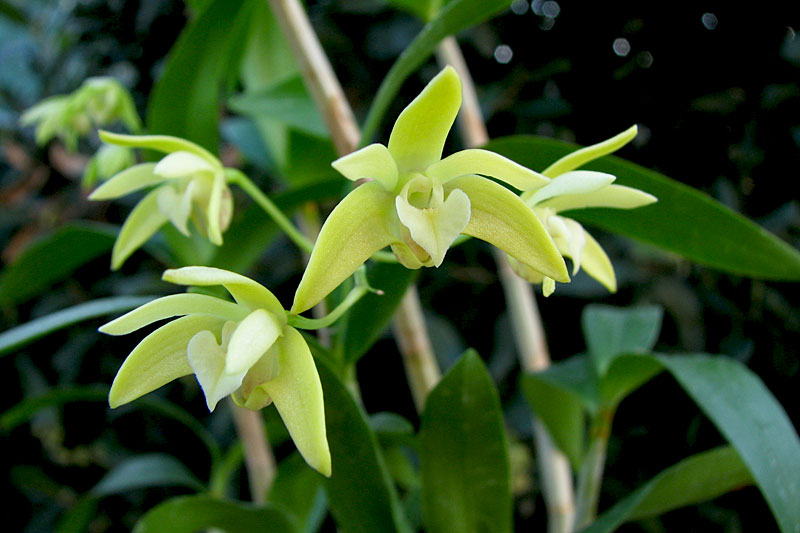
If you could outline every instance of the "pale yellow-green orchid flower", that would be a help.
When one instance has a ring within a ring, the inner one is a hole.
[[[616,278],[611,261],[595,239],[575,220],[557,215],[561,211],[594,207],[631,209],[647,205],[657,201],[655,197],[638,189],[612,184],[616,177],[605,173],[575,169],[588,162],[619,149],[635,137],[637,130],[635,125],[615,137],[572,153],[558,160],[544,171],[544,175],[553,178],[551,182],[541,188],[524,191],[522,198],[540,219],[552,237],[559,251],[573,262],[572,276],[582,269],[612,292],[617,290]],[[542,283],[544,296],[549,296],[555,289],[555,279],[510,258],[511,265],[520,276],[533,283]]]
[[[188,293],[166,296],[148,303],[102,326],[99,331],[112,335],[126,334],[166,318],[179,317],[152,332],[137,345],[124,362],[113,381],[108,402],[114,408],[132,401],[178,378],[194,373],[204,393],[208,407],[211,412],[222,398],[230,394],[238,405],[255,410],[274,403],[300,453],[309,465],[326,476],[331,475],[331,460],[326,434],[323,395],[320,381],[312,355],[302,335],[287,323],[287,314],[275,296],[260,284],[244,276],[220,269],[195,266],[166,271],[162,279],[180,285],[203,286],[223,285],[233,297],[236,303],[207,295]]]
[[[154,149],[169,154],[157,163],[142,163],[129,168],[117,174],[100,186],[88,198],[92,200],[104,200],[115,199],[141,189],[158,185],[143,198],[132,211],[122,227],[112,251],[112,269],[117,270],[129,256],[142,245],[162,226],[169,221],[184,235],[189,235],[188,220],[192,219],[196,227],[214,244],[221,245],[223,241],[222,234],[230,224],[233,210],[232,196],[226,181],[225,170],[221,162],[202,147],[185,140],[168,136],[136,136],[122,135],[101,131],[100,136],[103,141],[119,146]]]
[[[302,312],[320,301],[378,250],[390,245],[400,263],[409,268],[441,265],[447,250],[461,233],[492,243],[532,268],[560,281],[570,280],[565,264],[548,233],[530,209],[510,190],[483,176],[498,178],[519,190],[533,189],[549,183],[549,179],[493,152],[477,149],[463,150],[441,160],[444,144],[461,104],[461,83],[454,69],[446,67],[424,89],[399,116],[390,135],[388,146],[373,144],[335,161],[332,166],[350,180],[373,180],[354,189],[331,213],[322,228],[295,297],[292,313]]]
[[[71,152],[77,148],[78,138],[87,135],[95,128],[121,121],[130,131],[137,132],[141,129],[141,124],[132,99],[126,88],[113,78],[103,77],[94,77],[86,80],[77,90],[70,94],[50,97],[42,101],[26,111],[21,118],[21,123],[25,125],[36,124],[36,142],[41,145],[58,136]]]

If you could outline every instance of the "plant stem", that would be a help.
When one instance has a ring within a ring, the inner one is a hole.
[[[515,341],[523,369],[529,372],[543,370],[551,364],[541,319],[530,284],[516,275],[511,268],[503,251],[495,250],[495,256],[512,323]],[[574,493],[571,468],[567,457],[556,448],[544,424],[534,417],[533,422],[535,448],[548,514],[548,532],[553,533],[569,533],[572,529],[574,506]],[[474,83],[455,37],[448,37],[441,42],[437,49],[437,56],[441,64],[451,64],[462,80],[462,105],[458,119],[458,125],[465,143],[470,147],[482,146],[490,140],[481,112]]]
[[[252,501],[257,504],[263,504],[276,473],[275,460],[268,442],[267,435],[261,411],[253,411],[239,407],[230,401],[234,422],[243,447]]]
[[[357,149],[360,135],[350,106],[299,0],[268,0],[274,15],[278,21],[298,63],[306,85],[309,89],[325,121],[339,156],[346,155]],[[405,294],[395,316],[394,332],[409,377],[409,381],[416,404],[421,409],[428,392],[439,379],[439,371],[425,325],[417,292],[412,285]],[[381,257],[376,253],[375,260]]]
[[[601,408],[592,420],[589,446],[582,465],[578,483],[575,528],[579,530],[592,522],[596,515],[600,489],[605,465],[607,447],[613,416],[613,409]]]
[[[355,273],[356,284],[340,304],[333,310],[325,316],[311,319],[297,315],[290,315],[288,319],[289,325],[297,328],[309,330],[325,328],[333,324],[351,307],[367,293],[375,290],[368,286],[365,271],[365,267],[361,266]],[[381,294],[381,291],[374,291]]]

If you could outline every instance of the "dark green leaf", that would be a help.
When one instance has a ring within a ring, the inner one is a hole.
[[[162,75],[155,85],[148,104],[147,123],[151,133],[178,136],[195,142],[215,153],[218,149],[219,137],[218,126],[221,88],[231,67],[237,65],[248,23],[249,4],[244,0],[213,0],[184,31],[169,56]]]
[[[752,477],[736,451],[731,447],[727,446],[718,448],[689,457],[665,470],[614,506],[583,531],[583,533],[610,533],[625,522],[659,515],[676,508],[703,502],[748,485],[752,484]]]
[[[0,306],[17,304],[42,293],[53,284],[67,278],[79,267],[109,251],[112,247],[116,237],[116,228],[98,224],[74,222],[66,225],[32,244],[11,264],[4,269],[0,275]]]
[[[324,391],[327,432],[332,459],[332,476],[324,481],[331,511],[340,530],[350,532],[405,532],[410,531],[373,433],[361,408],[356,403],[348,390],[335,374],[325,364],[318,361],[318,367]]]
[[[737,451],[748,468],[770,507],[783,533],[796,532],[800,521],[800,440],[786,413],[759,378],[742,364],[729,358],[695,355],[691,356],[660,356],[656,359],[671,373]]]
[[[55,533],[84,533],[91,531],[90,526],[91,521],[97,516],[97,507],[98,503],[96,499],[90,496],[82,496],[73,507],[66,512],[61,518],[56,526]]]
[[[364,125],[361,140],[362,145],[369,144],[375,135],[389,106],[396,97],[403,83],[411,73],[424,63],[433,52],[436,46],[443,38],[484,21],[511,4],[511,0],[452,0],[440,11],[434,20],[427,24],[396,61],[384,79],[371,106]]]
[[[370,426],[377,436],[378,440],[383,444],[403,444],[415,447],[416,441],[414,426],[405,418],[395,413],[389,412],[379,412],[370,416],[369,421]]]
[[[128,458],[123,461],[110,470],[92,490],[91,494],[98,498],[142,488],[174,486],[186,487],[198,491],[205,490],[204,486],[183,463],[171,456],[157,453],[140,455]]]
[[[35,319],[29,322],[8,330],[0,334],[0,356],[10,353],[44,336],[82,321],[129,310],[142,305],[156,298],[155,296],[125,296],[106,298],[84,303]]]
[[[615,357],[605,375],[598,382],[600,400],[604,405],[613,409],[628,395],[662,371],[662,366],[650,356],[633,354]]]
[[[602,305],[588,305],[582,315],[582,326],[591,362],[599,376],[603,376],[615,357],[622,354],[649,352],[655,344],[660,331],[663,313],[661,307],[651,306],[620,308]]]
[[[326,515],[327,505],[325,494],[320,477],[314,470],[309,467],[298,453],[293,453],[278,465],[277,475],[272,485],[268,499],[272,503],[280,505],[292,513],[297,518],[301,525],[300,530],[310,533],[317,531]]]
[[[376,263],[369,266],[367,276],[371,286],[384,291],[383,296],[371,293],[363,297],[350,311],[345,322],[341,326],[342,333],[339,341],[342,347],[346,361],[352,363],[358,360],[378,339],[390,322],[407,289],[419,273],[406,268],[399,264],[383,263]]]
[[[587,169],[610,173],[616,176],[619,184],[634,187],[655,195],[658,199],[657,203],[643,208],[631,210],[613,209],[590,209],[568,212],[567,216],[607,230],[631,237],[652,245],[681,255],[691,260],[723,271],[755,278],[783,280],[800,280],[800,253],[779,238],[703,193],[651,170],[613,156],[607,156],[587,165]],[[575,150],[577,146],[552,139],[528,136],[515,136],[493,140],[486,148],[504,155],[533,170],[542,170],[562,156]]]
[[[171,533],[192,533],[209,528],[218,528],[228,533],[251,533],[255,531],[268,531],[272,533],[293,533],[299,531],[298,527],[287,513],[278,507],[268,504],[260,506],[238,502],[216,499],[210,496],[200,495],[174,498],[163,503],[147,512],[137,523],[133,533],[161,533],[167,531]]]
[[[11,3],[5,0],[0,0],[0,15],[12,21],[22,24],[26,23],[26,18],[24,13],[17,7]]]
[[[439,11],[443,2],[442,0],[387,0],[389,4],[393,5],[399,9],[404,10],[411,13],[425,21],[431,20]]]
[[[428,532],[470,531],[511,531],[512,503],[508,449],[499,397],[491,378],[480,358],[474,351],[467,351],[431,392],[427,400],[420,430],[423,517]]]

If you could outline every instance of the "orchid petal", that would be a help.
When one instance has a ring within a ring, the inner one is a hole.
[[[394,216],[394,195],[385,190],[382,184],[375,182],[368,182],[356,188],[345,197],[331,213],[323,225],[294,298],[291,313],[300,313],[316,305],[377,251],[398,240],[389,230]]]
[[[413,206],[401,196],[396,197],[396,207],[399,219],[410,231],[412,239],[431,256],[433,263],[437,268],[443,261],[446,252],[455,239],[460,235],[470,220],[470,200],[463,191],[456,189],[451,191],[442,205],[438,207],[420,209]]]
[[[453,154],[440,161],[434,163],[425,170],[426,175],[440,179],[443,184],[450,179],[464,175],[479,174],[496,178],[522,191],[537,189],[550,183],[550,179],[496,153],[480,149],[467,149]]]
[[[139,148],[151,149],[166,153],[182,151],[189,152],[199,156],[214,166],[220,166],[219,160],[205,149],[198,145],[189,141],[177,137],[162,135],[132,135],[118,134],[99,129],[98,133],[100,138],[104,142],[121,146],[125,146]]]
[[[115,199],[144,188],[163,182],[164,178],[153,173],[155,163],[142,163],[126,169],[112,177],[95,190],[88,198],[94,201]]]
[[[250,369],[245,376],[239,391],[233,394],[232,398],[236,404],[242,407],[253,410],[260,410],[272,403],[272,399],[262,386],[263,384],[277,376],[280,370],[278,357],[279,353],[277,344],[273,344],[269,349]]]
[[[193,175],[199,172],[213,172],[218,169],[218,165],[212,165],[204,158],[190,152],[184,151],[177,151],[167,155],[158,162],[153,172],[166,178],[175,178]]]
[[[283,333],[283,324],[271,313],[263,309],[257,309],[240,322],[233,333],[227,348],[228,354],[224,371],[228,374],[235,374],[248,371],[267,351]]]
[[[234,392],[240,387],[247,370],[237,373],[226,373],[226,352],[217,342],[215,335],[210,331],[205,330],[199,332],[190,339],[187,348],[187,359],[204,393],[209,411],[213,411],[219,401]]]
[[[105,324],[99,328],[100,332],[111,335],[125,335],[160,320],[185,315],[204,315],[234,321],[240,321],[248,314],[246,309],[232,302],[226,301],[219,298],[201,294],[185,293],[171,295],[156,299],[141,306]]]
[[[466,176],[451,180],[444,186],[446,191],[458,188],[466,193],[471,203],[471,218],[462,233],[487,241],[534,269],[559,281],[566,282],[570,280],[563,258],[556,248],[550,236],[532,210],[513,193],[504,187],[488,179],[476,176]]]
[[[544,297],[548,297],[554,293],[555,289],[555,282],[552,278],[545,276],[542,282],[542,292]]]
[[[188,220],[191,213],[191,191],[188,187],[181,195],[173,186],[167,185],[158,189],[157,203],[159,211],[185,236],[189,236],[188,224]]]
[[[273,314],[285,324],[285,313],[279,301],[268,289],[250,278],[225,270],[211,267],[197,266],[190,266],[177,269],[170,269],[165,271],[162,277],[164,281],[180,285],[195,286],[209,286],[220,285],[224,286],[237,302],[252,310],[263,308]]]
[[[112,270],[118,270],[126,259],[152,236],[168,219],[158,209],[157,200],[160,188],[156,188],[146,195],[133,209],[123,225],[112,249]]]
[[[535,191],[532,195],[528,194],[523,195],[523,198],[528,205],[534,206],[546,200],[563,195],[593,193],[611,184],[617,178],[610,174],[592,171],[573,171],[562,175],[554,179],[547,185]]]
[[[552,208],[557,212],[569,210],[596,207],[631,209],[657,202],[657,198],[652,195],[637,189],[620,185],[613,184],[594,192],[581,194],[570,194],[551,198],[539,204],[539,207],[547,207]]]
[[[440,160],[447,135],[454,122],[461,104],[461,82],[454,69],[449,66],[444,68],[400,114],[392,130],[388,144],[388,149],[394,159],[401,174],[411,171],[422,171],[433,163]]]
[[[213,244],[220,246],[223,242],[221,226],[222,222],[221,217],[223,206],[223,198],[226,185],[224,174],[217,171],[214,175],[206,217],[208,237]]]
[[[617,288],[617,283],[612,263],[598,242],[587,232],[585,232],[586,243],[583,249],[581,265],[582,269],[589,275],[607,288],[611,293],[616,292]]]
[[[375,143],[338,159],[332,163],[332,167],[349,180],[354,181],[365,179],[378,181],[389,191],[393,190],[397,183],[398,177],[398,169],[393,157],[384,145]]]
[[[554,178],[569,171],[573,170],[591,161],[613,152],[624,146],[636,136],[638,130],[636,124],[623,132],[607,140],[575,151],[561,158],[544,170],[542,174],[549,177]]]
[[[568,252],[566,255],[572,259],[573,265],[572,276],[576,275],[581,267],[582,253],[586,243],[586,233],[581,225],[576,221],[565,217],[564,221],[569,235],[568,240]]]
[[[326,476],[331,476],[331,461],[326,432],[323,393],[318,373],[311,353],[302,335],[293,328],[287,328],[285,336],[277,342],[279,371],[277,376],[260,386],[272,399],[287,429],[299,452],[310,466]]]
[[[191,338],[200,330],[220,331],[225,321],[216,317],[193,315],[180,318],[167,324],[152,332],[139,343],[125,360],[114,379],[109,396],[109,405],[114,408],[132,401],[154,390],[175,379],[191,374],[192,370],[187,359],[187,346]]]

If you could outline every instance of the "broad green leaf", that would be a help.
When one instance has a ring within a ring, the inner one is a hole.
[[[731,446],[725,446],[694,455],[666,469],[599,517],[596,521],[581,532],[584,533],[610,533],[625,522],[656,516],[677,508],[710,500],[731,491],[744,487],[753,483],[752,477],[736,451]]]
[[[174,486],[186,487],[198,491],[204,490],[204,486],[186,466],[174,457],[164,454],[155,453],[134,456],[124,460],[109,471],[91,491],[92,496],[98,498],[114,494],[120,494],[128,491],[142,488]]]
[[[219,139],[218,126],[220,101],[219,94],[231,66],[238,64],[238,54],[241,50],[249,21],[250,5],[243,0],[214,0],[184,31],[170,54],[161,77],[156,83],[148,104],[147,117],[148,129],[155,133],[173,135],[196,142],[213,153],[217,151]]]
[[[258,506],[246,503],[219,499],[205,495],[172,498],[147,512],[137,523],[133,533],[161,533],[167,531],[171,533],[193,533],[211,528],[218,528],[228,533],[248,533],[265,530],[265,526],[270,533],[298,533],[299,528],[291,516],[279,507],[269,504]]]
[[[84,533],[90,530],[89,526],[91,522],[97,515],[97,511],[98,503],[96,499],[90,496],[82,496],[75,504],[72,508],[67,511],[60,519],[55,529],[55,533]]]
[[[393,65],[383,81],[370,108],[362,132],[361,145],[369,144],[375,136],[387,110],[396,97],[404,81],[427,60],[434,51],[436,46],[443,38],[484,21],[511,4],[511,0],[453,0],[440,10],[436,18],[426,25]]]
[[[626,397],[663,370],[662,366],[649,355],[630,354],[618,356],[612,361],[604,375],[599,379],[598,386],[599,401],[604,405],[614,409]]]
[[[343,531],[372,533],[389,532],[406,532],[410,531],[374,435],[361,408],[355,401],[346,387],[326,364],[322,363],[318,365],[324,393],[327,431],[332,459],[332,477],[323,480],[331,511],[339,529]]]
[[[0,272],[0,306],[12,306],[25,301],[40,294],[57,282],[67,278],[78,268],[105,253],[112,248],[116,234],[115,229],[104,225],[83,222],[67,224],[54,232],[36,241],[27,248],[9,265]]]
[[[586,169],[604,172],[617,176],[616,183],[640,189],[657,197],[659,202],[643,208],[630,210],[608,209],[590,209],[567,212],[567,216],[597,227],[624,235],[681,255],[688,259],[723,271],[755,278],[783,280],[800,280],[800,252],[769,232],[703,193],[658,173],[614,156],[606,156],[587,165]],[[514,136],[494,140],[484,148],[500,153],[529,168],[542,169],[579,147],[552,139],[528,136]]]
[[[556,446],[569,458],[572,465],[577,471],[582,460],[584,449],[584,437],[586,421],[585,410],[596,407],[595,387],[586,356],[576,356],[552,366],[544,372],[526,374],[521,378],[522,389],[535,415],[547,428]]]
[[[270,490],[268,501],[280,505],[292,513],[300,523],[300,530],[309,533],[317,532],[327,513],[327,501],[320,476],[307,465],[299,453],[294,453],[278,464],[277,474]]]
[[[432,532],[473,531],[512,531],[512,503],[508,449],[499,397],[491,378],[479,357],[474,351],[467,351],[431,392],[426,402],[420,430],[420,449],[423,516],[426,530]]]
[[[340,322],[341,334],[339,340],[346,362],[354,363],[369,350],[388,326],[407,289],[418,275],[418,271],[408,269],[399,264],[383,263],[374,263],[368,266],[367,276],[371,286],[384,292],[381,296],[370,292],[352,307],[344,321]]]
[[[616,356],[624,354],[649,352],[654,346],[660,331],[663,313],[662,308],[655,306],[648,306],[621,308],[594,304],[586,307],[582,315],[582,327],[591,361],[598,375],[603,376]]]
[[[757,376],[741,363],[728,358],[703,355],[686,356],[660,356],[656,359],[669,371],[717,427],[739,454],[768,503],[782,533],[797,532],[800,517],[800,438],[784,410]]]
[[[33,320],[29,322],[0,333],[0,356],[10,353],[44,336],[82,321],[125,311],[145,304],[154,299],[154,296],[125,296],[100,299],[80,304]]]

